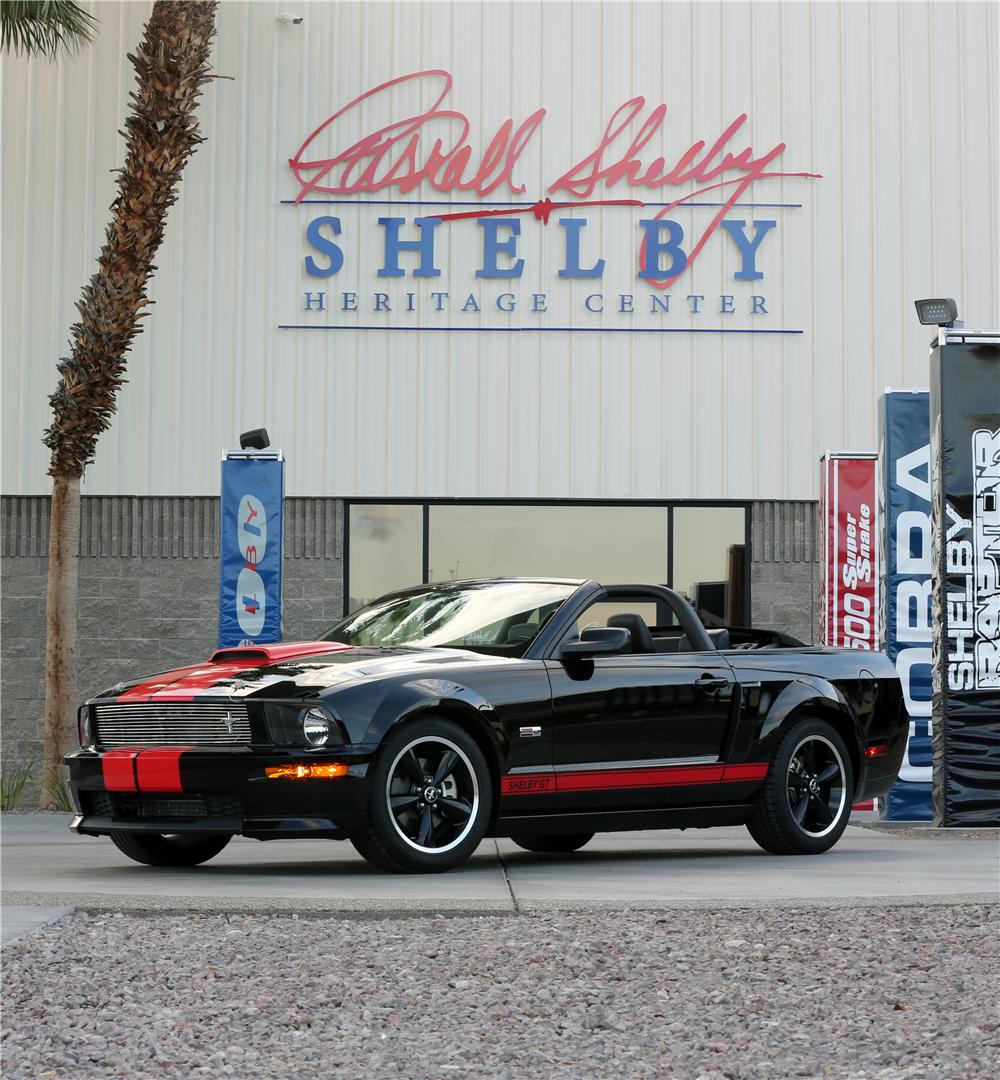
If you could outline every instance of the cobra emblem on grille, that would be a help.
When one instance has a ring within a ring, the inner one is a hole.
[[[235,729],[235,720],[231,713],[227,711],[225,717],[220,720],[225,726],[228,734],[233,736]]]

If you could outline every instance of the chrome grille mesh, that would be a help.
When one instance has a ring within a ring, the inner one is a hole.
[[[92,706],[97,744],[103,747],[130,746],[143,747],[169,745],[244,745],[251,742],[250,724],[246,704],[212,703],[111,703]]]

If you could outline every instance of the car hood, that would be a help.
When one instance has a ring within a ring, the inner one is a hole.
[[[223,696],[228,699],[253,696],[289,696],[308,689],[318,691],[366,679],[397,675],[409,671],[418,676],[433,676],[435,669],[458,661],[503,662],[485,655],[454,648],[391,648],[355,647],[333,642],[310,641],[217,650],[209,660],[153,675],[130,684],[121,683],[97,697],[104,702],[188,702]]]

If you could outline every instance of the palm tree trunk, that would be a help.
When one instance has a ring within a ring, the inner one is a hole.
[[[44,754],[39,807],[53,810],[58,804],[56,794],[64,778],[63,755],[74,747],[76,740],[75,710],[77,703],[77,628],[78,554],[80,539],[81,510],[79,477],[54,477],[50,516],[46,613],[46,678],[43,740]]]
[[[124,381],[127,354],[148,305],[147,286],[163,236],[168,210],[175,203],[184,166],[202,141],[195,113],[204,84],[212,78],[209,60],[218,0],[156,0],[140,44],[128,57],[138,76],[125,123],[126,159],[118,173],[117,194],[96,269],[77,304],[81,319],[71,327],[71,354],[59,362],[60,379],[50,399],[54,420],[42,439],[51,451],[49,471],[53,478],[48,570],[45,716],[41,807],[52,807],[63,776],[62,758],[75,747],[77,562],[80,533],[80,478],[94,454],[97,441],[114,416],[118,388]]]

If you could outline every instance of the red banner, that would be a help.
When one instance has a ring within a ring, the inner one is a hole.
[[[821,460],[821,516],[823,543],[820,635],[823,644],[866,650],[878,649],[879,609],[877,587],[879,569],[876,476],[877,455],[873,453],[828,453]]]

